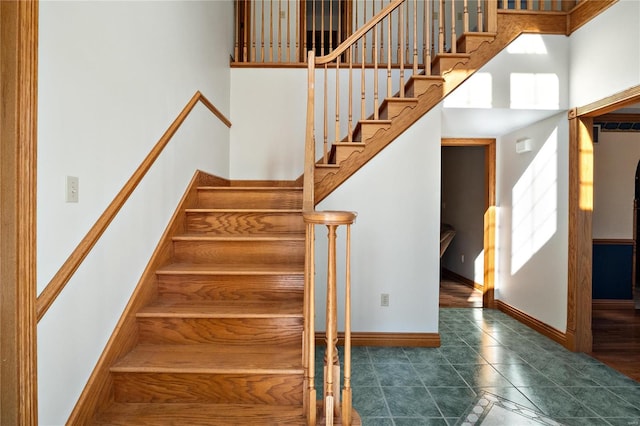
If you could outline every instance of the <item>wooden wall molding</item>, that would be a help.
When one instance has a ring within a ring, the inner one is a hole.
[[[635,310],[635,300],[617,299],[592,299],[592,309],[595,310]]]
[[[398,347],[439,347],[441,344],[439,333],[411,333],[389,332],[351,332],[351,342],[352,346]],[[316,346],[325,346],[325,336],[324,332],[315,332],[315,342]],[[344,346],[344,333],[340,332],[338,335],[338,345]]]
[[[567,345],[567,336],[562,332],[510,305],[498,299],[496,303],[498,309],[515,319],[540,333],[549,338],[566,347]]]
[[[0,213],[0,354],[2,361],[0,365],[0,425],[37,425],[37,326],[35,300],[37,295],[36,244],[37,111],[38,1],[2,1],[0,5],[0,84],[2,101],[0,106]]]
[[[592,117],[607,114],[618,109],[635,103],[640,102],[640,86],[635,86],[612,95],[577,108],[575,108],[575,116]]]
[[[594,239],[592,240],[593,244],[606,245],[632,245],[636,242],[632,239]]]

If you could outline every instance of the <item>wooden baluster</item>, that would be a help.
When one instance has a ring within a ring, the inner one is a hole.
[[[254,1],[251,8],[252,10],[251,35],[252,48],[251,49],[251,59],[250,57],[251,62],[256,62],[256,12],[255,1]]]
[[[381,39],[380,46],[380,59],[384,58],[385,57],[384,50],[384,28],[381,24],[380,35],[380,41]],[[383,0],[380,1],[380,5],[381,11],[384,6],[383,4]],[[389,33],[390,35],[390,30]]]
[[[265,23],[264,16],[264,0],[260,0],[262,1],[261,8],[261,48],[260,61],[263,62],[265,61],[265,48],[264,44],[265,36],[264,27]]]
[[[304,316],[308,321],[306,340],[308,371],[307,417],[309,425],[316,425],[316,403],[317,399],[315,387],[315,287],[314,278],[315,274],[314,257],[314,247],[315,235],[314,224],[307,224],[307,254],[305,262],[308,262],[307,268],[307,276],[305,282],[307,286],[305,293],[307,309],[307,316]]]
[[[291,62],[291,58],[290,37],[290,15],[291,17],[290,10],[290,1],[287,0],[287,6],[286,33],[287,36],[286,41],[286,58],[287,62]]]
[[[439,46],[438,53],[445,53],[445,36],[444,23],[445,25],[444,18],[444,13],[445,9],[443,0],[438,0],[439,10],[438,18],[439,22]]]
[[[423,58],[424,74],[427,76],[431,74],[431,67],[430,60],[431,56],[430,35],[430,30],[432,27],[432,23],[430,20],[430,8],[429,3],[423,3]]]
[[[348,104],[349,102],[348,109],[348,142],[353,142],[353,128],[352,124],[353,112],[353,45],[349,47],[349,97]]]
[[[316,0],[312,1],[312,38],[311,36],[312,49],[315,53],[316,49],[315,39],[316,31]]]
[[[300,30],[301,32],[300,23],[300,2],[295,2],[295,57],[294,55],[295,61],[299,61],[301,57],[300,50],[300,42],[299,44],[300,36]],[[303,48],[306,47],[306,36],[303,41]]]
[[[478,0],[477,3],[477,22],[478,32],[482,32],[484,31],[483,26],[484,22],[483,17],[483,13],[482,0]]]
[[[248,62],[248,49],[249,27],[247,23],[249,17],[249,13],[248,9],[249,5],[249,0],[244,0],[244,15],[243,24],[244,22],[243,28],[244,32],[243,47],[242,46],[243,52],[243,62]]]
[[[497,0],[487,0],[486,6],[484,11],[487,19],[487,32],[497,32]]]
[[[320,56],[324,56],[325,54],[324,32],[325,31],[324,26],[324,0],[321,0],[321,25],[320,34],[321,32],[320,41],[320,48],[321,48],[320,52]]]
[[[374,75],[374,107],[373,105],[374,111],[374,119],[377,120],[379,119],[379,113],[378,108],[379,110],[378,89],[378,67],[377,44],[377,31],[378,25],[373,27],[373,49]]]
[[[359,8],[356,4],[354,18],[355,21],[355,25],[353,27],[354,30],[359,28],[358,16],[358,12]],[[356,59],[358,56],[358,45],[359,45],[361,41],[359,40],[355,43],[355,47],[354,56]]]
[[[366,40],[367,36],[366,33],[363,37],[363,54],[362,56],[363,60],[363,64],[366,59]],[[368,2],[364,1],[363,14],[363,24],[367,22],[367,17],[366,13],[367,9],[367,3]]]
[[[391,15],[386,18],[387,22],[387,34],[388,38],[387,59],[387,98],[392,97],[392,79],[391,64],[392,60],[391,55],[391,47],[392,43],[391,34]]]
[[[328,47],[327,54],[331,53],[333,49],[333,14],[332,10],[333,6],[333,0],[329,0],[329,16],[328,37]]]
[[[234,20],[236,28],[235,31],[234,55],[234,61],[239,61],[239,41],[240,37],[239,14],[239,9],[240,5],[238,0],[234,3]]]
[[[533,4],[533,0],[527,0],[527,10],[534,10]]]
[[[456,9],[455,5],[456,3],[455,1],[451,1],[451,44],[450,49],[451,53],[456,53],[457,51],[457,44],[456,23]]]
[[[400,98],[404,98],[405,90],[404,74],[405,62],[405,50],[401,49],[399,61],[400,63]],[[403,15],[403,7],[406,5],[403,2],[399,7],[399,30],[400,32],[399,37],[402,43],[404,43],[406,35],[404,30]],[[408,41],[405,42],[408,44]]]
[[[365,43],[362,50],[361,67],[361,120],[365,120],[366,116],[366,99],[365,92],[366,88],[365,83],[365,70],[366,48],[366,43]],[[366,33],[362,40],[366,40]],[[366,1],[365,4],[366,6]]]
[[[282,0],[277,0],[278,2],[278,13],[277,20],[278,24],[277,35],[278,39],[277,43],[277,62],[282,62],[282,31],[281,26],[282,18],[281,20],[282,12]]]
[[[417,14],[418,16],[417,0],[414,0],[413,5],[413,56],[412,60],[413,64],[413,75],[418,75],[418,55],[417,40],[418,36],[417,29]]]
[[[326,312],[326,343],[325,366],[325,413],[327,425],[333,425],[333,420],[339,397],[335,391],[334,379],[339,385],[339,362],[336,367],[336,362],[338,358],[336,349],[337,337],[337,312],[336,308],[337,304],[336,279],[336,231],[337,225],[327,224],[329,245],[328,250]],[[334,377],[337,369],[338,373],[337,378]]]
[[[554,11],[558,11],[561,9],[558,6],[558,1],[556,0],[551,0],[551,10]]]
[[[517,10],[521,10],[521,0],[515,0],[515,9]]]
[[[351,275],[350,262],[351,240],[351,225],[347,223],[346,234],[346,257],[345,302],[345,309],[344,354],[344,384],[342,394],[342,425],[351,425],[352,415],[351,369]]]
[[[406,11],[405,19],[404,24],[405,22],[405,27],[404,31],[405,37],[405,52],[404,56],[405,60],[410,57],[408,56],[410,55],[409,46],[409,2],[405,1],[401,7],[404,7]]]
[[[325,64],[324,67],[324,128],[323,133],[324,131],[323,146],[323,163],[328,165],[328,112],[327,108],[328,100],[328,85],[327,78],[328,64]]]
[[[463,3],[463,32],[465,33],[469,32],[469,17],[468,4],[468,0],[464,0]]]
[[[270,0],[270,9],[269,13],[270,13],[269,34],[269,62],[273,62],[273,0]]]
[[[339,80],[340,70],[340,56],[336,60],[336,96],[335,117],[336,115],[335,124],[335,132],[334,139],[336,143],[340,141],[340,133],[341,135],[340,126],[340,115],[339,117],[340,109],[340,90],[339,92],[340,86]]]

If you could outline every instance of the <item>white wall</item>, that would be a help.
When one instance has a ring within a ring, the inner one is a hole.
[[[593,239],[633,239],[633,207],[635,178],[636,168],[640,159],[640,133],[634,132],[600,132],[599,143],[594,144],[594,200],[593,223]]]
[[[231,72],[231,113],[234,119],[234,126],[231,132],[231,157],[230,174],[233,179],[261,179],[294,180],[302,175],[304,166],[304,151],[306,124],[308,73],[306,69],[233,68]],[[317,70],[315,77],[316,158],[322,157],[324,118],[324,71]],[[330,70],[327,75],[327,111],[328,123],[327,139],[329,143],[335,141],[336,91],[336,73]],[[340,141],[347,135],[349,112],[348,74],[348,70],[341,69],[339,79],[341,88],[339,93]],[[356,125],[361,116],[361,70],[353,71],[352,114],[352,126]],[[365,73],[366,98],[365,107],[365,118],[373,113],[374,70],[368,68]],[[387,71],[381,68],[378,72],[379,103],[387,94]],[[399,70],[392,70],[392,93],[399,91]],[[411,72],[407,70],[404,78],[409,79]]]
[[[317,210],[345,210],[358,212],[358,218],[352,228],[352,326],[354,331],[379,332],[437,332],[438,326],[440,186],[440,112],[439,106],[427,114],[317,206]],[[326,251],[326,229],[316,228],[317,299],[316,322],[318,330],[324,330],[325,312],[320,308],[325,302],[326,269],[324,258]],[[380,307],[380,293],[389,293],[390,307]],[[345,241],[343,233],[339,235],[338,245],[342,247]],[[338,273],[339,280],[344,276],[341,267]],[[339,254],[337,259],[344,259],[344,255]],[[341,313],[343,304],[339,303]]]
[[[442,147],[442,222],[453,226],[456,234],[442,258],[442,266],[479,284],[484,284],[484,258],[483,254],[484,238],[484,213],[486,209],[487,196],[485,154],[485,147]],[[461,261],[464,254],[465,260]]]
[[[561,331],[566,331],[568,246],[568,143],[568,123],[565,111],[554,116],[499,138],[497,145],[497,188],[498,226],[496,298]],[[520,154],[515,153],[515,141],[526,137],[532,139],[534,147],[531,152]]]
[[[601,14],[571,35],[571,44],[570,57],[571,65],[571,106],[582,106],[640,84],[640,25],[640,2],[633,0],[620,0]]]
[[[38,289],[42,290],[197,89],[201,91],[228,116],[230,111],[230,77],[228,62],[232,44],[232,2],[40,2],[38,168]],[[229,175],[229,131],[203,105],[198,104],[144,180],[38,326],[39,421],[43,426],[64,424],[191,177],[197,168],[225,177]],[[79,204],[64,203],[64,184],[67,174],[80,178]]]

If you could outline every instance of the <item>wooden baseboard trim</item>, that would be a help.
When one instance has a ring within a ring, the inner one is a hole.
[[[351,342],[352,346],[400,347],[441,347],[441,342],[439,333],[397,333],[375,332],[352,332],[351,337]],[[315,341],[316,345],[325,346],[325,336],[324,332],[316,332],[315,337]],[[344,332],[338,333],[338,346],[344,346]]]
[[[635,304],[634,300],[628,299],[592,299],[592,310],[625,310],[629,309],[631,310],[635,309]]]
[[[442,270],[442,277],[458,282],[472,288],[483,291],[483,285],[479,284],[472,280],[458,274],[448,269],[443,267]]]
[[[499,310],[510,316],[547,337],[568,348],[568,342],[566,334],[531,316],[508,304],[497,299],[496,303]]]

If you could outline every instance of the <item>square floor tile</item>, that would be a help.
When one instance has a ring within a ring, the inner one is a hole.
[[[431,396],[424,387],[383,387],[382,390],[392,416],[395,417],[440,417],[442,416]]]
[[[555,418],[583,417],[587,418],[592,417],[599,417],[594,412],[579,402],[566,392],[558,387],[518,387],[517,389],[522,393],[540,409],[543,413]]]
[[[597,387],[567,387],[563,389],[571,394],[575,398],[587,406],[601,417],[623,417],[640,418],[640,409],[636,408],[605,388]]]
[[[353,406],[361,417],[390,417],[381,387],[354,387],[352,390],[352,404]]]
[[[441,412],[444,417],[460,417],[476,399],[477,397],[476,393],[467,387],[444,387],[440,388],[430,388],[429,391]]]

